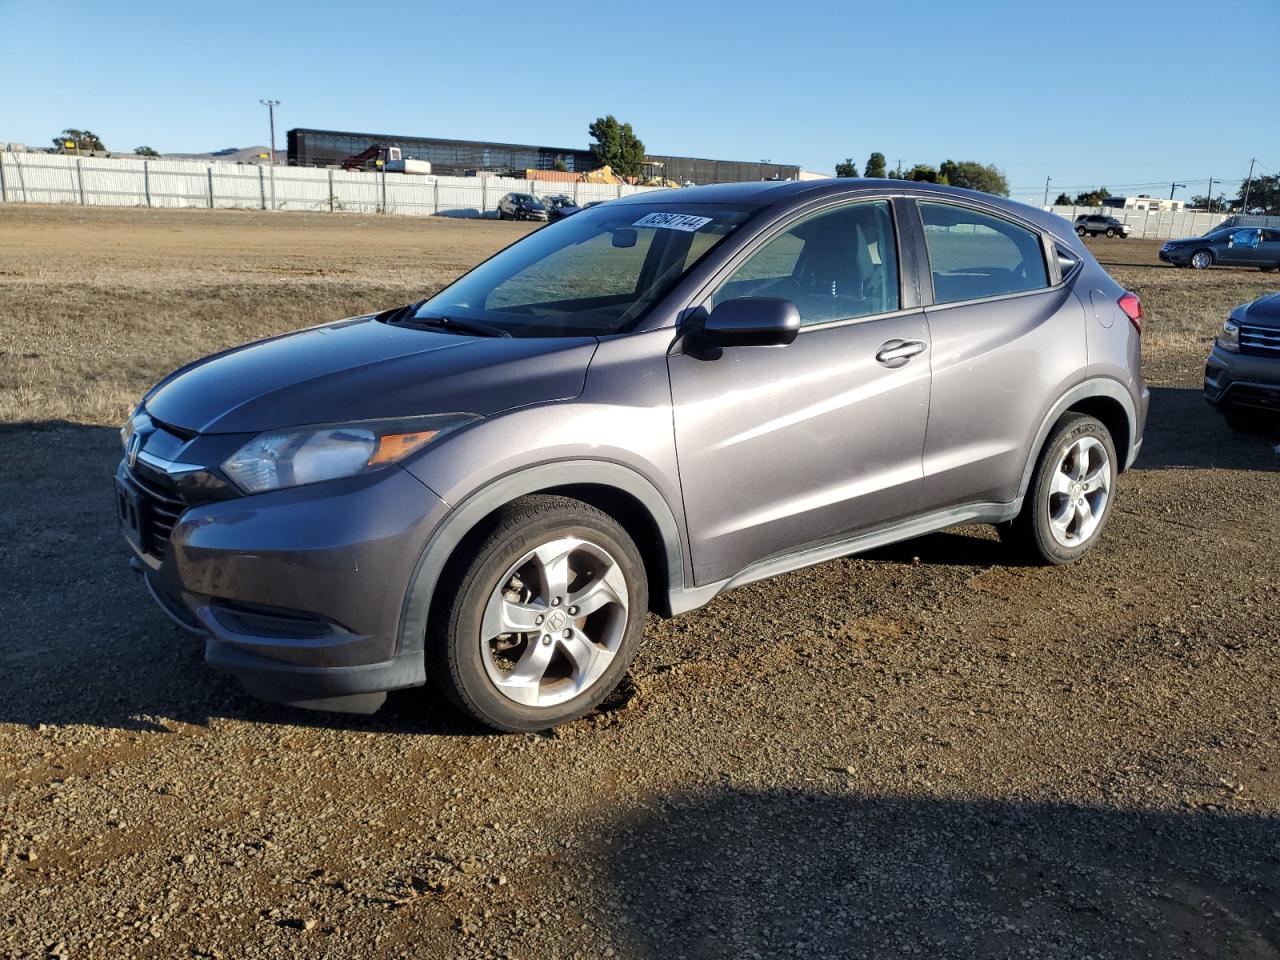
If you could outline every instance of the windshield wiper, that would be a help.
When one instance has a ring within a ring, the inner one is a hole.
[[[398,321],[399,325],[443,330],[477,336],[510,338],[512,334],[508,331],[499,327],[468,320],[461,320],[446,316],[432,316],[418,317],[411,312],[402,320]]]

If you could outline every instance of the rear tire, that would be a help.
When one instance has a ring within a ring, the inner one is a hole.
[[[1078,236],[1083,237],[1086,235],[1086,230],[1082,227],[1077,227],[1076,232]]]
[[[432,616],[427,639],[428,679],[452,704],[480,724],[504,732],[538,732],[575,719],[596,707],[621,681],[639,648],[649,602],[643,561],[633,541],[617,522],[595,507],[567,497],[535,494],[509,503],[475,531],[449,565],[436,594],[442,599]]]
[[[1108,238],[1114,238],[1115,232],[1113,228],[1108,227],[1105,231],[1105,236]]]
[[[1114,498],[1118,460],[1111,435],[1105,426],[1094,417],[1073,413],[1063,417],[1051,432],[1043,447],[1032,475],[1021,512],[1014,520],[998,526],[1000,537],[1029,562],[1044,565],[1062,565],[1079,559],[1097,543],[1109,519]]]

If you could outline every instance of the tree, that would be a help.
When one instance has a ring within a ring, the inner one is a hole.
[[[630,123],[620,123],[612,114],[594,121],[589,128],[589,134],[595,142],[589,148],[596,168],[607,165],[617,174],[632,177],[640,176],[645,162],[645,146],[636,136]]]
[[[1078,193],[1074,199],[1074,205],[1083,206],[1099,206],[1107,197],[1111,195],[1109,190],[1105,186],[1089,191],[1085,191]]]
[[[923,182],[937,183],[939,177],[938,170],[930,165],[918,163],[903,175],[903,179],[914,181]]]
[[[563,156],[556,156],[553,163],[552,169],[558,172],[568,172],[568,167]]]
[[[1054,205],[1063,206],[1072,205],[1072,199],[1065,193],[1060,193],[1054,202]]]
[[[879,152],[874,152],[870,154],[865,167],[865,176],[869,178],[886,178],[886,162],[884,154]]]
[[[858,170],[851,158],[846,158],[845,160],[836,164],[835,169],[836,178],[854,178],[858,177]]]
[[[1218,197],[1212,197],[1205,195],[1193,196],[1188,202],[1191,207],[1196,208],[1204,209],[1210,212],[1225,210],[1227,206],[1227,202],[1225,194],[1219,193]]]
[[[60,152],[85,152],[94,151],[107,152],[107,149],[99,137],[91,131],[74,128],[66,128],[57,137],[53,138],[53,142]]]
[[[134,149],[134,155],[145,157],[158,157],[161,155],[158,152],[149,146],[140,146]]]
[[[1260,213],[1264,215],[1280,214],[1280,174],[1268,176],[1257,176],[1247,183],[1247,209],[1245,209],[1246,183],[1241,184],[1238,196],[1233,205],[1238,205],[1243,213]]]
[[[947,159],[939,166],[937,182],[944,183],[957,187],[979,191],[1001,196],[1008,196],[1009,190],[1007,179],[997,167],[991,164],[983,164],[973,161],[963,161],[957,162]]]

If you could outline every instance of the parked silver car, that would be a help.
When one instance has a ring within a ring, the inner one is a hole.
[[[619,198],[528,235],[426,301],[233,349],[180,369],[149,391],[123,430],[125,454],[115,478],[120,523],[152,594],[177,622],[206,638],[206,661],[267,698],[327,709],[374,710],[389,690],[429,682],[477,721],[500,730],[544,729],[592,710],[620,680],[640,645],[646,613],[682,614],[741,584],[961,523],[991,523],[1026,556],[1051,565],[1076,560],[1098,542],[1114,504],[1117,474],[1139,454],[1148,397],[1139,369],[1141,304],[1104,272],[1061,218],[990,195],[903,181],[835,180],[718,185]]]

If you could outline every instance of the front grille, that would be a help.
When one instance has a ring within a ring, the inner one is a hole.
[[[152,482],[143,479],[134,471],[129,471],[127,477],[130,484],[138,495],[139,514],[137,524],[142,541],[140,545],[144,551],[159,559],[165,557],[173,529],[187,505]]]
[[[1276,357],[1280,357],[1280,328],[1272,328],[1241,324],[1239,330],[1239,335],[1241,352],[1251,354]]]

